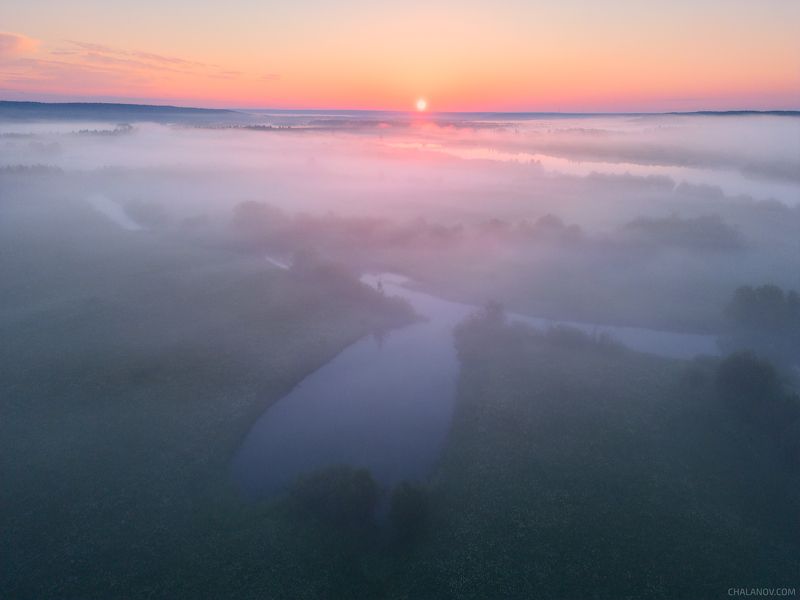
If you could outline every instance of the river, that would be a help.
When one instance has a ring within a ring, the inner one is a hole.
[[[383,337],[369,336],[351,345],[329,362],[305,378],[288,394],[268,409],[254,424],[234,458],[232,468],[234,479],[247,495],[260,496],[273,494],[283,489],[299,475],[327,466],[344,464],[368,469],[382,486],[389,487],[403,480],[421,480],[431,473],[446,440],[455,403],[458,363],[452,337],[452,328],[477,308],[470,305],[447,301],[410,288],[402,276],[384,274],[364,276],[363,281],[375,288],[380,280],[386,294],[405,298],[425,320],[390,332]],[[715,336],[670,333],[637,328],[602,326],[562,322],[589,332],[606,332],[630,348],[674,358],[690,358],[699,354],[717,354]],[[554,325],[553,321],[512,314],[509,319],[523,321],[540,328]],[[272,260],[276,266],[285,267],[284,263]]]

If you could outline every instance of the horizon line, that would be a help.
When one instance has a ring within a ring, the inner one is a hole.
[[[424,111],[380,108],[288,108],[266,107],[214,107],[173,104],[150,103],[142,101],[133,102],[80,100],[73,101],[8,100],[0,98],[1,104],[27,104],[53,106],[88,106],[92,105],[138,107],[216,112],[225,112],[244,113],[256,111],[263,112],[286,112],[309,113],[319,112],[336,113],[383,113],[423,115],[484,115],[488,114],[507,115],[542,115],[625,116],[715,114],[789,114],[800,113],[800,107],[791,109],[780,108],[768,109],[739,108],[735,109],[702,109],[682,111],[669,110],[661,111],[606,111],[518,110],[428,110]]]

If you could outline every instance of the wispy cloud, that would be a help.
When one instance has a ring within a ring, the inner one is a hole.
[[[121,95],[165,98],[171,95],[190,95],[227,90],[229,85],[239,89],[258,90],[259,82],[277,80],[278,74],[255,75],[220,65],[133,49],[129,49],[76,40],[64,40],[58,44],[46,46],[22,34],[0,32],[0,86],[16,93],[30,92],[40,96],[54,93],[63,95],[92,97]],[[221,80],[228,82],[223,87]]]
[[[0,32],[0,90],[5,98],[66,98],[97,99],[122,98],[157,99],[161,101],[192,102],[211,98],[213,103],[222,104],[227,98],[265,97],[281,77],[276,73],[251,73],[237,69],[235,65],[224,65],[181,57],[72,39],[64,39],[55,43],[41,42],[19,33]]]
[[[38,40],[33,39],[21,34],[8,32],[0,32],[0,58],[12,57],[35,51],[39,45]]]
[[[189,60],[182,58],[135,50],[121,49],[99,44],[72,40],[66,40],[73,47],[84,51],[88,54],[96,56],[119,57],[125,57],[146,63],[152,68],[156,68],[160,65],[164,68],[199,69],[219,69],[218,65]]]

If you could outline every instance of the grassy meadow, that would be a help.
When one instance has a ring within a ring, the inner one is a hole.
[[[410,308],[381,297],[348,274],[322,264],[291,271],[277,269],[265,260],[146,231],[123,231],[76,201],[52,199],[4,204],[0,249],[5,291],[0,309],[1,348],[0,480],[10,484],[2,486],[2,596],[8,598],[113,598],[194,597],[221,547],[236,543],[242,530],[261,535],[257,516],[231,483],[228,462],[257,416],[304,377],[361,336],[410,322]]]

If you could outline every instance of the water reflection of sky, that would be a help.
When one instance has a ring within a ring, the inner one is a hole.
[[[491,147],[466,147],[435,143],[411,142],[395,142],[389,144],[395,148],[415,149],[428,152],[436,152],[463,159],[521,163],[535,165],[547,172],[577,176],[585,176],[595,173],[602,174],[669,177],[677,185],[681,183],[715,186],[728,196],[748,195],[757,200],[776,200],[790,204],[800,203],[800,183],[794,183],[749,177],[735,168],[710,168],[652,164],[640,164],[622,161],[606,161],[564,158],[536,152],[506,151]]]
[[[324,366],[307,377],[291,392],[267,410],[249,432],[233,461],[233,477],[250,495],[267,495],[282,490],[300,475],[328,466],[344,464],[369,469],[380,484],[389,487],[403,480],[423,480],[434,468],[448,433],[455,402],[458,363],[452,336],[453,328],[477,308],[470,305],[446,301],[406,287],[409,282],[399,275],[365,275],[364,282],[376,288],[379,281],[386,293],[406,298],[426,320],[391,332],[382,337],[370,336],[353,344]],[[717,351],[713,336],[689,335],[633,328],[570,323],[589,333],[607,332],[630,347],[642,351],[683,358]],[[509,318],[542,328],[554,325],[553,321],[511,314]]]
[[[757,200],[774,199],[791,204],[800,204],[800,117],[750,116],[684,117],[665,115],[638,116],[524,117],[509,115],[436,115],[417,121],[406,115],[355,114],[279,115],[288,130],[248,130],[237,121],[214,128],[137,123],[119,135],[74,134],[81,130],[113,130],[115,124],[82,122],[0,123],[0,165],[41,164],[83,171],[108,167],[212,171],[220,183],[231,188],[230,197],[252,192],[241,187],[241,172],[259,175],[282,194],[270,194],[268,200],[279,204],[287,197],[287,208],[305,203],[323,208],[342,209],[333,198],[337,193],[351,197],[360,191],[368,195],[390,196],[400,183],[433,181],[444,176],[442,161],[430,160],[433,155],[451,160],[446,169],[454,182],[471,187],[482,174],[481,186],[505,185],[509,175],[503,164],[537,164],[543,173],[583,176],[593,173],[667,176],[675,182],[717,186],[728,196],[750,195]],[[270,123],[271,116],[254,116],[255,124]],[[420,197],[430,191],[424,186],[410,190]],[[425,195],[425,204],[436,204],[437,198]],[[224,175],[234,169],[236,178]],[[308,189],[313,183],[323,191]],[[307,122],[318,123],[310,131]]]
[[[390,486],[402,480],[420,480],[430,473],[441,451],[449,428],[455,397],[457,362],[451,333],[453,327],[467,311],[430,298],[422,308],[431,319],[390,332],[382,337],[370,336],[352,345],[304,380],[289,394],[267,410],[250,431],[233,462],[234,477],[248,493],[259,495],[273,493],[283,488],[301,474],[327,466],[342,464],[368,468],[381,485]]]

